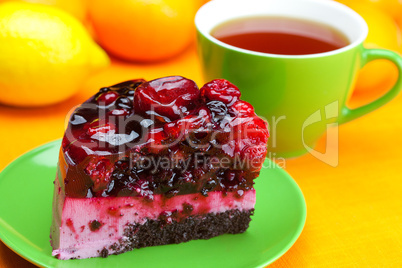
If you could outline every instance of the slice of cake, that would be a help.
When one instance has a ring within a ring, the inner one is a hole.
[[[258,175],[266,156],[268,133],[266,122],[255,115],[253,107],[249,103],[240,100],[240,92],[236,86],[223,79],[213,80],[199,89],[193,81],[179,76],[172,76],[149,81],[134,80],[104,88],[74,111],[70,119],[62,144],[54,190],[53,219],[51,230],[51,241],[54,256],[60,259],[85,258],[119,254],[136,248],[184,242],[196,239],[207,239],[226,233],[234,234],[243,232],[248,228],[255,202],[254,180]]]

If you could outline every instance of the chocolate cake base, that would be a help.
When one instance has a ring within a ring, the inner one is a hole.
[[[112,245],[109,249],[105,248],[99,252],[100,256],[105,257],[109,256],[109,250],[115,255],[119,254],[138,248],[170,244],[177,244],[192,240],[207,239],[224,234],[233,234],[242,233],[246,231],[251,220],[250,216],[254,214],[254,209],[246,211],[232,210],[217,214],[213,213],[197,216],[191,216],[182,220],[177,222],[167,223],[161,220],[149,220],[144,224],[140,225],[138,224],[128,225],[124,233],[125,239],[120,239],[119,243]]]

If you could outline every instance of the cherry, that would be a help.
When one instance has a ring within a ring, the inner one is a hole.
[[[69,162],[73,162],[71,164],[77,165],[78,164],[82,162],[86,158],[88,154],[85,151],[81,145],[80,147],[81,141],[76,141],[64,149],[64,153]],[[65,138],[64,140],[63,138],[63,144],[64,142]]]
[[[125,109],[115,109],[113,110],[109,112],[108,111],[108,115],[119,116],[125,116],[129,114],[129,111]]]
[[[207,83],[200,89],[202,97],[208,100],[217,100],[229,105],[232,104],[238,100],[241,94],[238,88],[234,85],[228,81],[224,79],[216,79]]]
[[[99,105],[103,105],[107,106],[113,103],[119,96],[120,95],[116,92],[112,91],[109,91],[102,93],[96,100],[98,104]]]
[[[135,113],[146,116],[148,112],[153,111],[161,116],[165,116],[171,120],[179,119],[182,115],[188,114],[188,112],[196,107],[199,97],[200,92],[197,86],[193,81],[180,76],[172,76],[158,79],[143,83],[137,88],[134,94],[134,107]]]
[[[164,127],[165,132],[170,136],[174,138],[183,138],[191,132],[197,131],[198,132],[210,132],[212,127],[210,123],[212,119],[209,109],[205,107],[201,107],[195,115],[189,115],[185,117],[170,123],[165,124]]]
[[[88,128],[87,133],[90,136],[92,136],[99,133],[107,133],[111,131],[111,130],[115,130],[115,126],[110,123],[107,123],[103,122],[100,120],[95,120],[90,124]]]
[[[168,137],[165,133],[163,128],[153,128],[148,132],[145,144],[143,147],[143,150],[146,150],[148,154],[149,153],[157,154],[162,152],[168,149],[168,144],[165,144],[165,142],[168,138]]]

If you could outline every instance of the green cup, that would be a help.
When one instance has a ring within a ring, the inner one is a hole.
[[[227,79],[239,87],[242,93],[242,98],[254,106],[257,114],[265,118],[269,122],[271,137],[267,148],[271,156],[292,157],[300,156],[313,149],[317,141],[326,131],[329,125],[345,123],[368,113],[387,103],[397,95],[402,86],[401,74],[402,60],[398,54],[388,50],[363,48],[363,44],[368,32],[367,24],[359,15],[349,8],[334,1],[309,0],[213,0],[201,7],[196,16],[197,40],[204,76],[207,81],[218,78]],[[350,44],[342,48],[328,52],[308,55],[280,55],[256,52],[235,47],[222,42],[211,36],[211,31],[218,25],[229,20],[253,16],[276,16],[303,19],[329,25],[343,33],[349,39]],[[377,59],[387,59],[397,66],[399,74],[396,84],[384,95],[371,103],[355,109],[347,108],[346,103],[351,95],[358,70],[367,63]]]

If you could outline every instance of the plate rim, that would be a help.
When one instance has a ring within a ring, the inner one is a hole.
[[[302,201],[301,203],[301,209],[299,212],[301,216],[299,225],[294,230],[294,234],[286,245],[279,251],[270,258],[255,267],[261,268],[271,264],[276,261],[281,257],[293,246],[300,236],[305,227],[307,216],[307,207],[305,198],[301,189],[297,183],[289,173],[278,165],[272,160],[268,158],[264,161],[269,161],[272,166],[271,169],[277,169],[284,176],[286,176],[292,187],[296,189],[298,194],[298,198]],[[50,148],[57,144],[61,144],[62,139],[55,139],[57,140],[50,141],[36,147],[24,153],[17,157],[4,167],[0,172],[0,181],[5,177],[9,169],[12,169],[20,161],[24,159],[28,158],[33,154],[35,154],[39,151],[45,151]],[[7,247],[19,256],[29,262],[35,265],[42,267],[52,267],[47,264],[41,262],[38,262],[35,258],[31,257],[24,251],[20,252],[22,250],[14,242],[5,235],[0,232],[0,241],[4,243]]]

